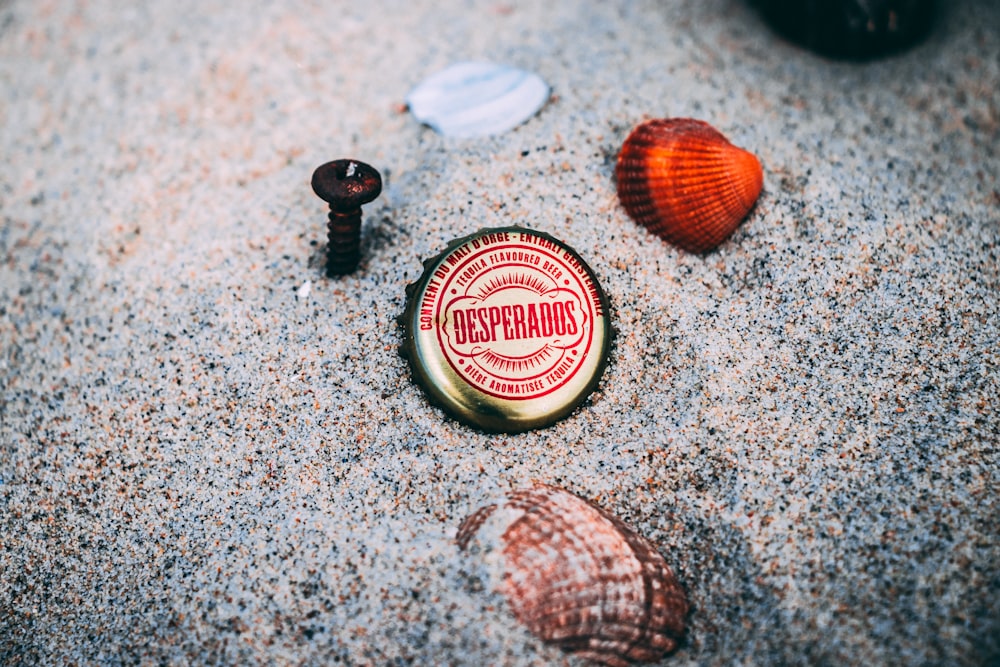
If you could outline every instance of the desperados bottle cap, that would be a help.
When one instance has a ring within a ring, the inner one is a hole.
[[[432,401],[461,422],[489,431],[516,432],[547,426],[570,414],[597,386],[608,359],[612,334],[607,298],[590,268],[574,250],[547,234],[519,227],[485,229],[452,242],[439,256],[425,262],[423,277],[407,288],[407,306],[401,319],[404,330],[403,354],[409,359],[413,375]]]

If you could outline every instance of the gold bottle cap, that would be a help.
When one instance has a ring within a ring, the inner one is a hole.
[[[612,337],[608,300],[592,271],[574,250],[547,234],[519,227],[485,229],[452,242],[440,255],[426,262],[423,277],[407,288],[407,305],[401,320],[404,330],[403,355],[408,357],[413,374],[433,402],[460,421],[487,431],[516,432],[547,426],[568,415],[595,389],[606,365]]]

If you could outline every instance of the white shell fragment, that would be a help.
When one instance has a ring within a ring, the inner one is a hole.
[[[514,68],[490,63],[465,62],[455,64],[429,77],[412,90],[406,100],[410,110],[416,118],[446,136],[466,138],[499,134],[516,127],[536,113],[548,99],[550,88],[537,74]]]
[[[307,299],[311,291],[311,281],[307,280],[296,290],[297,298],[302,299]]]

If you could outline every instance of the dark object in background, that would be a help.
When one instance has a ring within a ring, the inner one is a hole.
[[[374,200],[380,194],[382,186],[381,177],[377,170],[365,163],[351,159],[341,159],[323,164],[315,170],[311,183],[314,192],[330,205],[328,228],[327,277],[336,277],[351,273],[357,268],[360,257],[361,217],[361,206]]]
[[[878,57],[910,47],[928,34],[935,18],[936,0],[750,0],[774,29],[787,38],[821,54],[837,58],[862,60]]]

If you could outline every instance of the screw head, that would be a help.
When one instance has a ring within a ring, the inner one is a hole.
[[[382,187],[381,177],[377,170],[365,163],[351,159],[340,159],[323,164],[314,171],[311,184],[316,195],[330,204],[331,209],[343,212],[354,210],[378,197]]]

